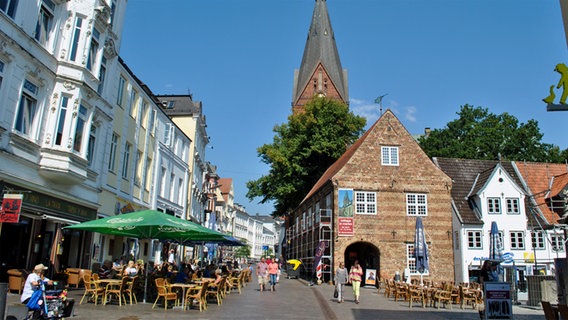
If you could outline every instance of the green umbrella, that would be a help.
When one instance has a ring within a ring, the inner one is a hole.
[[[141,239],[151,239],[168,240],[180,243],[192,241],[222,241],[226,239],[224,234],[207,228],[187,220],[184,220],[171,215],[166,214],[156,210],[144,210],[85,222],[65,227],[67,229],[75,229],[101,233],[105,234],[131,237]],[[148,276],[148,268],[146,268],[146,276],[144,290],[144,302],[146,302],[146,296]]]
[[[196,223],[169,215],[156,210],[144,210],[85,222],[65,227],[67,229],[77,229],[106,234],[130,237],[141,239],[151,239],[168,240],[180,243],[191,241],[212,240],[225,240],[225,234],[209,229]]]

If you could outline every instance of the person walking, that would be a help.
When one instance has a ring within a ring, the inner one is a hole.
[[[353,266],[351,266],[349,274],[349,283],[351,283],[353,288],[353,292],[355,299],[355,304],[359,304],[360,289],[361,281],[363,274],[362,268],[359,264],[358,260],[355,260]]]
[[[266,283],[267,283],[268,271],[268,265],[265,261],[265,258],[261,258],[260,262],[257,264],[256,271],[256,276],[258,277],[258,281],[260,288],[260,292],[264,291]]]
[[[343,302],[343,298],[344,296],[343,292],[344,288],[344,284],[348,282],[348,275],[347,271],[343,262],[340,262],[335,274],[334,280],[338,294],[337,301],[339,303]]]
[[[277,278],[279,270],[279,266],[277,261],[276,260],[272,260],[270,264],[268,264],[268,271],[270,279],[271,291],[271,292],[275,291],[275,286],[277,282]]]

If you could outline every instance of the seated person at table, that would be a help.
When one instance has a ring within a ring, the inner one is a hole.
[[[174,281],[174,283],[185,283],[189,282],[190,277],[189,276],[189,269],[190,268],[186,267],[176,274]]]
[[[208,267],[203,271],[203,275],[201,275],[205,278],[211,278],[212,276],[210,269],[210,267]]]
[[[221,267],[221,272],[224,274],[230,274],[232,270],[229,265],[225,264],[224,263]]]
[[[124,276],[128,276],[132,278],[138,274],[138,269],[133,260],[131,260],[127,263],[129,264],[124,268],[122,275]]]
[[[223,277],[222,278],[222,273],[220,269],[217,269],[215,272],[215,280],[211,285],[215,286],[219,284],[221,281]]]
[[[105,260],[99,269],[98,274],[100,279],[111,279],[115,277],[117,273],[113,268],[112,270],[112,262],[109,260]]]

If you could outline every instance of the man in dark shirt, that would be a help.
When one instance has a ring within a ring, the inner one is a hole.
[[[116,274],[116,272],[113,272],[112,266],[112,262],[109,260],[105,260],[103,264],[101,266],[98,272],[99,278],[102,279],[109,279],[113,278],[114,274]]]

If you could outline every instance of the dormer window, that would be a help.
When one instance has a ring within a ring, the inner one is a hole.
[[[168,101],[167,104],[167,109],[173,109],[175,105],[175,101]]]

